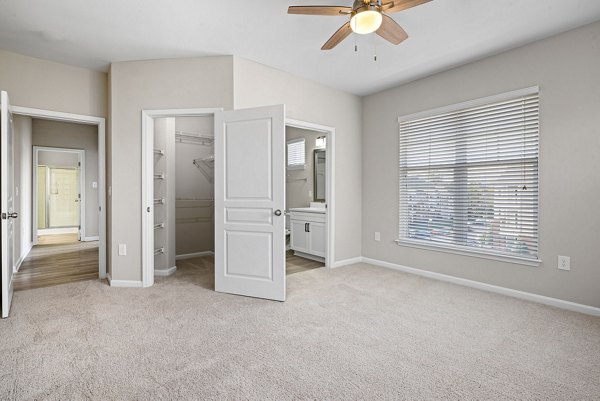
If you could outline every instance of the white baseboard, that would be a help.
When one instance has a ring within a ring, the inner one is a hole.
[[[307,259],[323,263],[325,263],[325,258],[323,257],[313,255],[302,252],[296,251],[294,251],[294,255],[297,256]]]
[[[82,237],[81,241],[85,242],[98,241],[99,241],[99,236],[90,236],[88,237]]]
[[[212,251],[202,251],[204,252],[199,252],[186,254],[176,255],[176,260],[180,260],[194,258],[203,256],[214,255],[214,252]]]
[[[353,258],[343,260],[337,261],[333,264],[334,268],[346,266],[364,262],[363,261],[363,257],[357,257]]]
[[[576,303],[559,299],[531,293],[493,285],[471,280],[434,272],[400,265],[370,258],[362,257],[361,260],[364,263],[396,270],[425,277],[486,291],[547,305],[559,308],[582,313],[595,316],[600,316],[600,308]]]
[[[19,259],[16,263],[14,267],[13,272],[18,272],[23,261],[26,259],[33,247],[33,243],[31,241],[28,246],[26,251],[24,253]]]
[[[128,280],[115,280],[111,278],[110,274],[107,274],[106,279],[107,277],[108,282],[111,287],[125,287],[136,288],[140,288],[144,285],[142,285],[142,281]]]
[[[168,276],[174,274],[177,268],[178,267],[174,266],[168,269],[155,269],[154,272],[154,276]]]
[[[58,228],[38,229],[37,231],[37,235],[48,235],[61,234],[78,233],[79,230],[78,227],[66,227],[62,228]]]

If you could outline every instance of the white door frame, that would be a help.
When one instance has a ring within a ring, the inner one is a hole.
[[[33,146],[32,169],[33,176],[32,183],[33,187],[32,194],[32,208],[33,212],[32,227],[32,233],[33,245],[38,245],[38,238],[37,216],[38,218],[37,205],[38,198],[37,189],[37,172],[39,153],[41,151],[45,151],[67,153],[74,153],[78,155],[79,169],[79,192],[81,196],[79,200],[79,215],[80,213],[79,226],[80,240],[85,241],[85,173],[85,152],[83,149],[63,148],[39,146]]]
[[[325,266],[329,268],[333,268],[335,263],[334,253],[335,237],[335,149],[335,128],[327,126],[308,122],[289,118],[286,118],[285,123],[286,127],[292,127],[319,132],[325,134],[326,138],[326,178],[327,230],[327,242],[326,249]]]
[[[154,229],[150,230],[154,222],[153,197],[153,186],[154,182],[153,171],[154,134],[153,125],[154,118],[183,117],[213,117],[215,112],[222,111],[222,108],[201,108],[197,109],[172,109],[142,110],[141,114],[142,122],[142,201],[141,205],[142,221],[142,287],[149,287],[154,284]],[[285,118],[285,126],[294,127],[324,133],[327,139],[326,152],[327,180],[326,185],[327,221],[327,251],[325,261],[326,267],[333,268],[335,263],[335,184],[335,128],[328,126],[289,118]]]
[[[60,112],[19,106],[12,106],[13,114],[28,116],[33,118],[74,123],[90,125],[95,125],[98,129],[98,194],[99,216],[99,278],[104,279],[107,271],[106,260],[106,218],[105,195],[106,191],[105,174],[105,119],[101,117]],[[32,208],[37,216],[37,212],[32,203]],[[34,169],[34,174],[36,174],[36,169]],[[85,215],[82,214],[82,220]]]
[[[154,118],[161,118],[186,117],[213,117],[216,112],[224,110],[221,108],[200,108],[196,109],[172,109],[142,110],[141,114],[142,120],[142,191],[141,203],[142,223],[142,287],[151,287],[154,283],[154,206],[153,202],[154,196],[154,155]]]

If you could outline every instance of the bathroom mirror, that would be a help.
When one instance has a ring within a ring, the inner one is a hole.
[[[313,197],[315,202],[326,202],[326,149],[314,149],[314,186]]]

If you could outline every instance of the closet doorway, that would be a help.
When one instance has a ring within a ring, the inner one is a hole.
[[[168,276],[176,272],[179,266],[181,275],[197,273],[198,267],[206,275],[212,272],[214,264],[214,134],[214,113],[219,109],[201,109],[197,110],[181,110],[147,111],[143,120],[143,186],[142,190],[146,200],[152,199],[152,207],[144,206],[143,227],[143,286],[152,286],[155,277]]]

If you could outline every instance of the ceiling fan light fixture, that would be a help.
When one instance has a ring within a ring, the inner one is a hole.
[[[361,11],[359,10],[352,15],[350,22],[351,28],[355,33],[360,34],[368,34],[374,32],[378,30],[382,23],[382,16],[381,12],[376,8],[378,7],[371,6]]]

